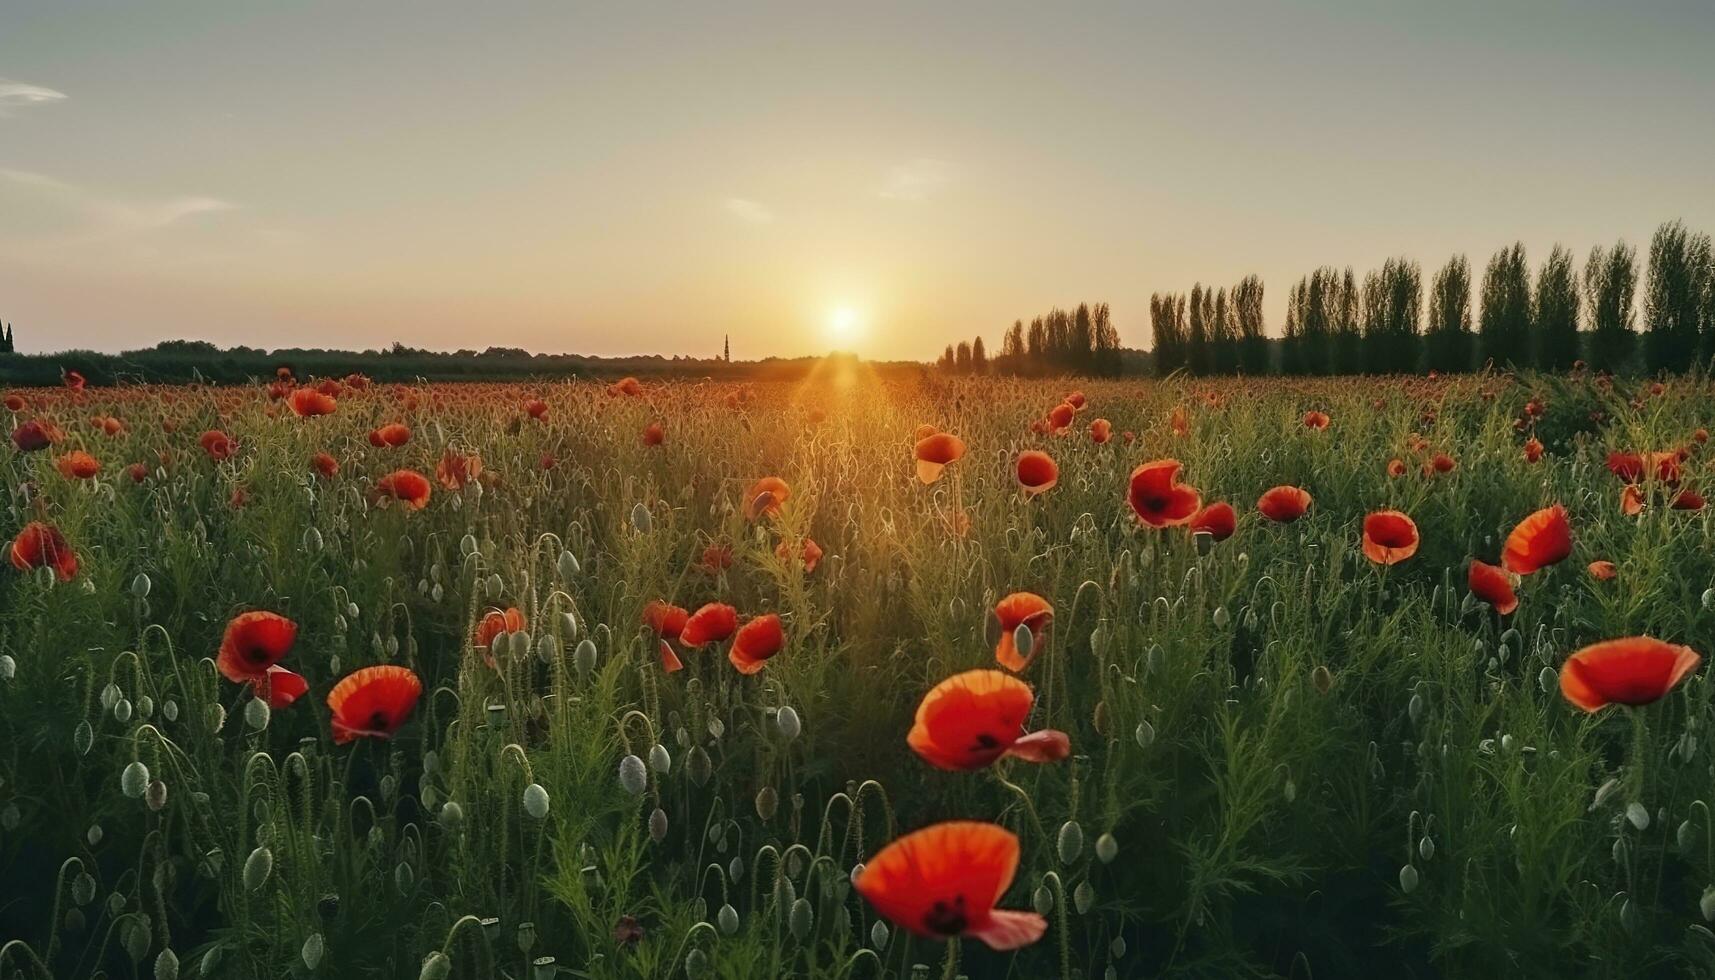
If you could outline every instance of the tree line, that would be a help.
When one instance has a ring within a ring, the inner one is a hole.
[[[1119,335],[1107,303],[1080,303],[1073,312],[1056,308],[1032,319],[1028,327],[1019,319],[1004,333],[1000,352],[990,357],[981,336],[946,347],[936,366],[949,373],[970,374],[994,373],[1017,376],[1072,374],[1099,376],[1118,376],[1122,371],[1122,350]]]
[[[1521,242],[1496,251],[1476,284],[1467,257],[1457,254],[1433,274],[1425,291],[1421,266],[1409,258],[1391,258],[1359,279],[1352,268],[1319,267],[1290,287],[1278,358],[1271,357],[1261,315],[1263,284],[1253,275],[1226,289],[1195,285],[1189,293],[1153,294],[1150,308],[1156,374],[1263,374],[1275,369],[1295,375],[1469,371],[1480,366],[1561,371],[1581,360],[1594,369],[1621,372],[1641,367],[1651,373],[1684,371],[1715,359],[1715,254],[1710,237],[1673,220],[1659,227],[1651,240],[1642,286],[1642,345],[1637,322],[1639,261],[1636,249],[1622,241],[1593,248],[1580,267],[1570,250],[1557,244],[1534,272]]]

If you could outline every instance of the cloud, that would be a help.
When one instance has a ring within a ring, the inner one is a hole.
[[[191,195],[144,199],[123,197],[93,190],[41,173],[0,168],[0,206],[16,219],[7,230],[14,235],[43,243],[71,243],[128,239],[169,228],[194,216],[233,210],[234,204],[211,196]]]
[[[64,93],[48,88],[0,78],[0,119],[24,108],[60,102],[68,98]]]
[[[918,158],[898,165],[890,169],[882,186],[876,193],[884,199],[915,202],[925,201],[952,183],[957,169],[950,162],[929,158]]]
[[[763,204],[751,199],[740,197],[728,197],[723,203],[724,209],[739,219],[752,224],[769,224],[777,219],[773,211]]]

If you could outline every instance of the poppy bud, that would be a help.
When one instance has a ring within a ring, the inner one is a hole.
[[[1312,672],[1311,678],[1314,687],[1320,694],[1327,694],[1331,689],[1334,679],[1330,670],[1324,665],[1318,665]]]
[[[152,583],[147,573],[139,572],[133,579],[130,585],[130,591],[133,597],[140,600],[147,598],[150,593]]]
[[[778,794],[772,786],[764,786],[757,794],[754,801],[755,810],[759,818],[765,821],[771,820],[777,810],[778,804]]]
[[[153,781],[148,785],[145,795],[145,802],[151,811],[159,812],[166,804],[168,796],[168,789],[164,781],[158,779]]]
[[[631,753],[621,759],[619,766],[619,778],[622,788],[628,793],[634,796],[641,796],[647,787],[647,773],[642,759]]]
[[[563,580],[571,580],[581,569],[580,564],[572,551],[568,549],[561,552],[557,562],[559,574]]]
[[[1148,749],[1155,739],[1155,731],[1149,720],[1144,720],[1139,723],[1134,732],[1134,737],[1140,748]]]
[[[1603,805],[1619,787],[1619,780],[1615,778],[1609,778],[1598,789],[1589,810],[1593,811]]]
[[[125,796],[135,799],[143,796],[150,778],[150,774],[146,765],[140,761],[133,761],[124,768],[121,778],[121,789]]]
[[[431,952],[423,959],[419,974],[419,980],[447,980],[451,972],[451,960],[442,952],[438,950]]]
[[[1416,868],[1412,864],[1407,864],[1400,869],[1399,876],[1400,887],[1405,894],[1410,894],[1414,892],[1420,883],[1420,877]]]
[[[1288,776],[1283,787],[1283,796],[1286,802],[1290,804],[1294,802],[1296,797],[1296,783]]]
[[[1103,864],[1111,863],[1117,856],[1119,849],[1119,845],[1116,838],[1110,833],[1105,833],[1098,838],[1096,845],[1096,855]]]
[[[1415,725],[1419,722],[1425,707],[1425,701],[1420,693],[1414,693],[1408,703],[1408,716],[1412,724]]]
[[[310,935],[305,941],[300,952],[301,958],[307,969],[312,972],[317,969],[325,951],[325,942],[322,935],[318,932]]]
[[[543,664],[553,664],[559,649],[558,644],[552,635],[544,633],[536,642],[536,656]]]
[[[795,738],[801,733],[802,727],[800,719],[795,709],[790,706],[784,706],[779,709],[776,719],[777,726],[782,735],[789,740]]]
[[[643,503],[639,502],[633,508],[631,514],[631,522],[636,530],[643,533],[649,533],[653,527],[653,519],[649,510]]]
[[[245,862],[242,873],[242,880],[247,889],[254,891],[260,888],[267,882],[272,870],[273,859],[271,851],[264,845],[254,849]]]
[[[458,830],[462,825],[464,818],[462,807],[455,801],[449,800],[442,807],[439,814],[439,821],[443,827],[450,831]]]
[[[1081,853],[1083,844],[1083,834],[1080,826],[1076,821],[1068,820],[1060,827],[1056,842],[1058,855],[1063,864],[1070,864],[1077,860]]]
[[[122,724],[127,723],[132,716],[133,710],[132,703],[127,699],[121,698],[113,704],[112,713],[115,719]]]
[[[1706,921],[1715,922],[1715,885],[1710,885],[1704,890],[1699,901],[1700,911]]]
[[[1426,860],[1432,859],[1436,850],[1436,846],[1432,838],[1426,835],[1420,839],[1418,849],[1420,856]]]
[[[1701,604],[1707,610],[1715,609],[1715,588],[1709,588],[1704,591],[1701,596]]]
[[[1231,618],[1225,606],[1217,606],[1212,615],[1212,621],[1214,626],[1218,629],[1225,629],[1230,623]]]
[[[592,640],[587,637],[579,642],[574,654],[574,663],[578,672],[586,674],[592,672],[596,666],[598,652],[596,646]]]
[[[730,903],[722,905],[717,914],[717,925],[722,933],[729,936],[734,935],[740,926],[739,916],[735,908]]]
[[[800,897],[792,903],[788,920],[790,930],[795,938],[801,942],[805,940],[813,926],[813,915],[810,902],[805,898]]]
[[[1075,908],[1080,915],[1086,914],[1093,905],[1096,897],[1094,888],[1089,881],[1085,880],[1078,885],[1073,894]]]
[[[150,947],[150,930],[139,920],[142,916],[136,918],[128,917],[121,922],[121,943],[134,964],[140,961]]]
[[[700,788],[705,785],[712,775],[712,761],[701,745],[692,748],[686,759],[686,770],[693,783]]]
[[[179,976],[179,961],[175,953],[170,948],[166,948],[158,955],[154,965],[154,975],[157,980],[176,980]]]
[[[305,551],[313,554],[322,550],[324,543],[322,535],[318,528],[312,525],[305,530],[302,541]]]
[[[685,972],[688,980],[699,980],[707,974],[708,966],[707,954],[699,947],[693,947],[685,956]]]
[[[711,715],[708,720],[706,727],[711,737],[718,739],[724,735],[724,722],[717,716]],[[691,683],[696,683],[694,678]]]
[[[259,698],[252,698],[245,706],[245,719],[248,726],[255,731],[262,731],[268,726],[271,716],[271,710],[267,702]]]
[[[93,744],[93,728],[88,721],[84,720],[79,723],[74,732],[74,747],[79,755],[86,755]]]
[[[409,863],[401,861],[396,865],[394,875],[396,887],[401,895],[408,896],[414,885],[415,876],[413,867]]]
[[[339,895],[332,893],[324,894],[317,902],[317,912],[324,922],[332,922],[338,914],[340,904]]]
[[[742,881],[746,870],[742,856],[735,855],[728,866],[728,876],[735,883]]]
[[[523,808],[528,815],[537,820],[545,819],[550,810],[550,798],[546,789],[538,783],[532,782],[525,788],[523,796]]]
[[[1625,814],[1629,822],[1639,831],[1647,830],[1650,825],[1651,819],[1647,809],[1640,803],[1633,801],[1626,806]]]
[[[667,775],[671,768],[671,756],[665,746],[658,743],[651,747],[648,760],[650,768],[655,772],[662,775]]]

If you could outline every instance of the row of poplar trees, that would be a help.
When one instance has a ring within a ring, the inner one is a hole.
[[[1005,333],[999,353],[990,358],[981,338],[948,346],[937,364],[942,370],[957,373],[992,373],[1026,376],[1069,374],[1100,376],[1119,376],[1122,367],[1120,338],[1106,303],[1082,303],[1071,312],[1057,308],[1032,320],[1028,327],[1019,319]]]
[[[1150,299],[1156,373],[1261,374],[1277,368],[1287,374],[1408,373],[1424,369],[1454,373],[1484,366],[1565,370],[1581,359],[1596,370],[1679,372],[1715,359],[1715,255],[1709,235],[1691,232],[1676,220],[1659,227],[1651,241],[1642,293],[1643,344],[1637,344],[1638,255],[1626,242],[1593,248],[1580,267],[1569,250],[1557,245],[1534,274],[1522,243],[1498,250],[1484,269],[1473,312],[1473,273],[1465,256],[1455,255],[1433,275],[1425,292],[1421,268],[1415,261],[1395,257],[1359,280],[1351,269],[1319,268],[1291,287],[1277,365],[1262,327],[1262,282],[1252,275],[1229,289],[1195,286],[1189,294],[1156,294]]]

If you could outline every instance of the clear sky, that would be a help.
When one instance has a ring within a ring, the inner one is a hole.
[[[714,355],[728,332],[737,358],[824,352],[834,341],[868,356],[933,358],[947,341],[982,333],[993,347],[1011,320],[1083,300],[1107,300],[1128,346],[1147,346],[1149,293],[1262,274],[1271,331],[1278,332],[1289,283],[1320,263],[1367,268],[1400,253],[1434,267],[1461,250],[1476,264],[1517,237],[1538,261],[1556,241],[1583,253],[1622,236],[1640,246],[1665,218],[1715,231],[1715,4],[1705,0],[1318,0],[1211,0],[1165,3],[569,3],[4,0],[0,7],[0,318],[16,322],[21,349],[129,348],[179,336],[255,346],[518,346],[545,351]]]

